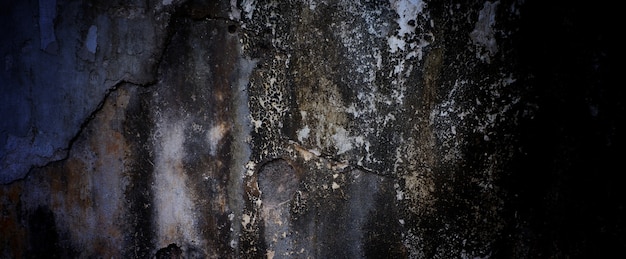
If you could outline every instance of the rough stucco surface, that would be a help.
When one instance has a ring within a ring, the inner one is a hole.
[[[624,205],[615,172],[622,168],[617,155],[623,148],[624,91],[613,87],[615,48],[603,7],[543,5],[528,1],[498,1],[448,2],[405,0],[375,1],[225,1],[84,1],[43,0],[0,3],[1,56],[0,149],[0,257],[125,258],[531,258],[609,255],[624,245]]]

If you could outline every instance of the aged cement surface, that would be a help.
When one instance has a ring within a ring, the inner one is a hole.
[[[496,1],[448,2],[405,0],[375,1],[281,1],[237,0],[91,1],[40,0],[0,3],[2,42],[0,149],[0,255],[4,258],[92,258],[503,258],[583,257],[609,254],[624,246],[624,204],[614,170],[624,169],[617,155],[623,148],[624,91],[613,87],[615,45],[612,37],[610,8],[537,3],[530,1]]]

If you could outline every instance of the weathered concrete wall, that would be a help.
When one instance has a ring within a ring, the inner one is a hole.
[[[623,90],[611,88],[613,47],[608,18],[598,15],[606,9],[544,5],[523,1],[428,2],[409,0],[371,1],[198,1],[113,1],[105,2],[40,0],[1,3],[2,35],[0,54],[5,62],[0,79],[2,91],[0,135],[1,255],[12,258],[32,257],[193,258],[359,258],[368,257],[415,258],[525,258],[599,255],[624,245],[623,201],[610,169],[619,165],[617,153],[622,149]],[[580,194],[575,189],[585,188],[592,193]]]

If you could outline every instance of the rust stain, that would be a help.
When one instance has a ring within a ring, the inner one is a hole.
[[[123,138],[122,134],[116,131],[112,131],[110,135],[108,141],[104,141],[106,147],[105,148],[107,154],[114,155],[119,154],[122,150],[120,143],[123,143]]]
[[[68,160],[65,164],[63,172],[66,176],[66,180],[63,184],[63,189],[58,191],[66,194],[65,200],[68,200],[68,206],[78,206],[79,208],[84,210],[93,206],[93,202],[91,196],[91,186],[89,174],[85,167],[85,163],[81,160],[72,158]]]

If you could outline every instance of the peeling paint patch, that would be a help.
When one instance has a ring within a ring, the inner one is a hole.
[[[424,4],[421,0],[390,0],[392,7],[397,13],[399,17],[397,20],[397,22],[400,27],[398,32],[401,37],[405,35],[414,33],[416,24],[417,15],[422,12]]]

